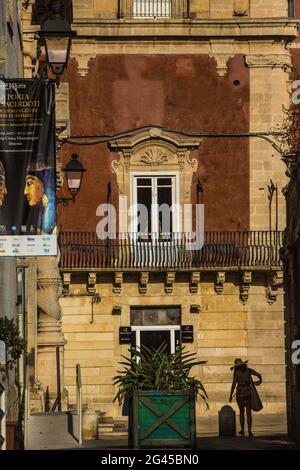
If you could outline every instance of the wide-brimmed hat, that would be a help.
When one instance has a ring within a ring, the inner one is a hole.
[[[237,367],[244,365],[248,363],[248,359],[247,361],[242,361],[242,359],[240,358],[238,358],[234,360],[234,364],[231,368],[230,366],[230,370],[232,370]]]

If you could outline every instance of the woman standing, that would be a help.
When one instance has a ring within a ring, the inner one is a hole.
[[[248,430],[249,437],[253,437],[252,430],[251,397],[251,380],[252,382],[251,374],[259,378],[258,382],[253,383],[256,385],[260,385],[262,382],[262,376],[257,372],[247,367],[247,361],[243,361],[239,358],[234,360],[234,364],[231,368],[231,370],[234,370],[233,375],[233,379],[229,401],[231,404],[233,393],[237,385],[236,400],[239,407],[240,415],[240,419],[241,429],[239,433],[240,435],[244,435],[245,417],[245,410],[246,408]]]

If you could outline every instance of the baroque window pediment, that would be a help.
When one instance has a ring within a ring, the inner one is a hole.
[[[115,159],[112,163],[112,167],[113,173],[136,171],[146,171],[150,169],[153,171],[172,170],[183,172],[187,170],[195,172],[198,164],[197,159],[190,157],[191,151],[196,149],[200,146],[201,140],[193,138],[183,138],[172,132],[167,132],[154,127],[143,131],[132,136],[110,141],[109,144],[110,149],[119,153],[119,159]]]
[[[191,204],[191,198],[192,176],[197,171],[198,165],[198,159],[191,156],[191,152],[198,149],[201,143],[201,139],[182,136],[174,132],[166,131],[156,127],[146,128],[142,129],[122,138],[109,141],[109,146],[111,150],[119,154],[112,162],[112,172],[116,175],[120,198],[124,198],[122,204],[122,208],[128,212],[129,205],[134,202],[134,185],[133,181],[134,175],[151,174],[177,176],[178,191],[177,204],[179,203],[182,208],[184,204]]]

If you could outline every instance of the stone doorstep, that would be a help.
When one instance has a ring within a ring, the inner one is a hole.
[[[114,418],[104,416],[100,418],[98,426],[98,439],[104,439],[108,437],[111,438],[123,437],[127,437],[128,433],[127,430],[127,426],[126,422],[122,421],[118,421],[114,422]]]
[[[114,427],[113,425],[105,424],[99,424],[98,427],[98,435],[100,435],[104,433],[113,433],[114,429]]]

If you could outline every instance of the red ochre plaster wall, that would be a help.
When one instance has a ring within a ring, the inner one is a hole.
[[[215,60],[204,55],[101,55],[90,61],[88,74],[84,79],[78,75],[76,61],[71,62],[64,78],[69,81],[70,93],[71,136],[113,134],[148,125],[158,125],[182,131],[218,133],[236,133],[249,131],[249,72],[241,55],[228,60],[228,73],[224,78],[217,75]],[[192,154],[199,160],[198,175],[194,175],[192,189],[192,201],[196,201],[196,183],[199,175],[204,184],[205,230],[247,230],[249,226],[249,138],[204,138],[200,149]],[[85,146],[66,144],[61,149],[62,160],[65,165],[73,152],[78,153],[81,161],[87,170],[80,193],[74,205],[59,210],[59,225],[64,230],[94,231],[99,220],[95,213],[98,205],[107,201],[108,182],[112,183],[112,202],[118,206],[118,190],[115,177],[111,171],[111,161],[118,156],[108,150],[107,143],[99,145]]]
[[[300,17],[300,1],[298,0],[294,0],[295,10],[295,18],[299,19]]]

